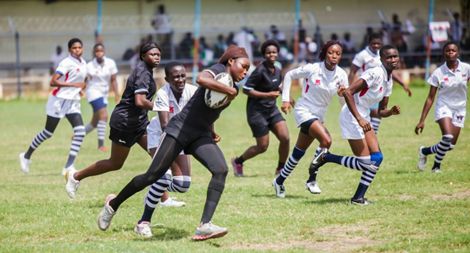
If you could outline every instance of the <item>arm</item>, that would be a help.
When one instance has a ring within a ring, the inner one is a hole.
[[[415,128],[415,132],[417,135],[421,133],[422,133],[423,130],[425,125],[424,122],[434,101],[437,90],[437,87],[433,86],[431,86],[427,97],[424,104],[419,122],[418,123]]]
[[[350,70],[348,76],[348,81],[349,83],[353,83],[354,82],[356,78],[356,74],[359,69],[359,67],[354,64],[352,64],[350,68]]]
[[[263,92],[252,89],[249,90],[243,89],[243,92],[249,96],[251,97],[258,98],[276,98],[280,95],[280,91],[277,91]]]
[[[161,128],[163,130],[165,129],[169,121],[169,112],[167,111],[158,111],[158,115]]]
[[[216,81],[212,75],[212,74],[207,71],[202,71],[202,72],[198,74],[196,81],[199,85],[207,89],[208,89],[223,93],[228,95],[228,97],[229,101],[233,100],[237,95],[238,94],[238,90],[237,89],[233,87],[229,87]]]
[[[400,112],[400,107],[395,105],[391,109],[387,109],[387,108],[389,97],[384,97],[380,103],[379,104],[379,113],[380,117],[388,117],[392,115],[398,115]]]
[[[116,74],[112,74],[114,75],[111,75],[111,89],[113,90],[114,94],[114,98],[116,103],[118,103],[120,99],[119,90],[118,92],[118,87],[117,83]]]
[[[81,88],[85,88],[86,84],[86,81],[82,82],[68,83],[64,81],[59,80],[59,78],[63,75],[61,74],[56,72],[52,77],[50,82],[50,86],[53,87],[72,87]]]
[[[353,95],[358,92],[367,87],[366,81],[363,79],[358,79],[347,88],[342,94],[350,111],[364,131],[365,132],[369,131],[371,130],[371,126],[369,122],[360,116],[355,103]]]
[[[291,109],[292,105],[295,103],[290,95],[290,91],[292,79],[308,78],[313,72],[313,66],[312,64],[308,64],[291,70],[287,72],[284,78],[282,86],[282,101],[281,110],[285,113],[287,114]]]
[[[135,96],[135,105],[140,108],[148,110],[152,110],[153,108],[153,104],[151,101],[147,100],[146,95],[145,93],[137,93],[133,96]]]
[[[392,76],[393,80],[394,80],[400,85],[401,85],[404,90],[408,95],[410,98],[412,95],[412,94],[411,90],[410,90],[408,85],[406,84],[405,83],[401,78],[396,72],[392,72]]]

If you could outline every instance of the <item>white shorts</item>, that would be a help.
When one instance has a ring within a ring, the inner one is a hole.
[[[464,123],[466,114],[466,112],[465,108],[457,109],[452,109],[445,105],[436,105],[435,112],[435,121],[437,121],[443,118],[451,118],[452,120],[452,124],[457,127],[462,128],[464,127]]]
[[[302,106],[296,106],[294,109],[294,117],[296,121],[298,127],[303,123],[309,120],[313,119],[317,119],[321,121],[322,122],[324,122],[324,113],[320,112],[315,112],[315,113],[310,110],[309,109]]]
[[[86,90],[86,97],[88,102],[90,102],[102,97],[103,97],[106,104],[108,103],[107,99],[108,97],[108,93],[107,91],[103,91],[99,88],[93,87],[91,87]]]
[[[363,130],[358,123],[356,119],[349,110],[349,108],[345,105],[342,109],[340,113],[340,125],[342,133],[342,138],[345,139],[351,139],[355,140],[360,139],[364,139],[365,135]],[[370,115],[368,114],[366,115],[361,115],[363,118],[370,122]]]
[[[153,149],[154,148],[158,148],[160,145],[161,139],[163,132],[160,125],[159,120],[155,117],[153,118],[152,118],[148,126],[147,127],[147,150]],[[184,151],[181,151],[180,155],[184,155]]]
[[[51,95],[49,95],[48,100],[46,106],[46,112],[48,116],[59,118],[63,118],[65,115],[77,113],[81,114],[81,107],[80,100],[76,100],[59,98],[55,96]]]

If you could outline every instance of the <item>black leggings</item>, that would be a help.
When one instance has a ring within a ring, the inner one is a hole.
[[[61,119],[47,115],[45,129],[51,133],[55,133],[54,132],[59,123]],[[80,113],[72,113],[74,114],[69,114],[65,115],[67,119],[73,128],[80,125],[83,125],[83,121]]]
[[[116,211],[123,202],[136,193],[142,190],[146,187],[154,183],[164,175],[172,163],[182,150],[185,148],[186,153],[191,154],[212,173],[212,177],[208,187],[207,196],[205,205],[201,220],[202,223],[206,223],[211,220],[219,201],[225,185],[225,180],[228,173],[228,168],[224,156],[220,149],[213,141],[210,137],[202,137],[197,139],[193,142],[184,147],[172,136],[165,135],[160,146],[157,151],[147,172],[134,177],[121,191],[116,198],[110,201],[110,206]]]

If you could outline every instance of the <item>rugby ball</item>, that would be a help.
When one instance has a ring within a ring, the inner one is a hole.
[[[228,99],[226,94],[208,89],[206,89],[204,99],[205,97],[205,102],[207,106],[213,109],[216,109],[221,107],[227,104],[228,103]],[[227,86],[232,87],[234,86],[233,80],[230,74],[224,72],[217,75],[216,75],[214,79],[219,82]]]

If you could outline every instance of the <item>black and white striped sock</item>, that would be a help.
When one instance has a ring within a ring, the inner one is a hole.
[[[71,145],[68,158],[66,163],[65,168],[67,168],[73,164],[76,157],[77,156],[84,138],[86,133],[85,131],[85,127],[82,125],[80,125],[73,128],[74,134]]]
[[[167,172],[164,176],[151,185],[145,199],[145,205],[149,207],[154,209],[159,202],[163,194],[167,189],[171,181],[171,175]]]
[[[39,146],[42,143],[46,140],[50,138],[51,138],[53,133],[45,129],[36,135],[31,144],[28,150],[25,154],[24,157],[29,160],[32,154]]]
[[[98,120],[97,127],[98,143],[98,147],[100,147],[104,146],[105,133],[106,129],[106,121],[104,121],[100,120],[99,122]]]

